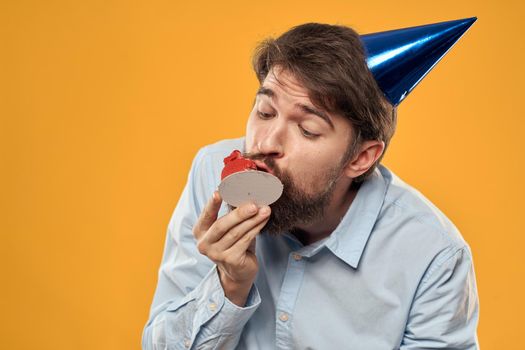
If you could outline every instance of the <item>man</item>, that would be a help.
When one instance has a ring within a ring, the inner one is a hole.
[[[201,149],[194,160],[186,186],[169,224],[158,284],[149,319],[143,334],[143,349],[475,349],[478,312],[476,285],[470,250],[453,224],[433,204],[380,163],[395,129],[396,112],[384,97],[366,64],[365,52],[359,36],[349,27],[310,23],[293,28],[275,40],[269,39],[259,46],[254,57],[254,68],[260,83],[244,138],[222,141]],[[284,185],[283,195],[275,204],[258,208],[250,202],[230,211],[216,192],[224,159],[235,149],[241,149],[261,167],[279,177]]]

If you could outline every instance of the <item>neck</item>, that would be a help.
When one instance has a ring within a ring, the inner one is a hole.
[[[336,229],[356,196],[359,188],[358,186],[351,186],[351,184],[339,184],[335,189],[334,194],[332,199],[324,211],[325,215],[320,219],[307,225],[300,225],[295,229],[292,232],[303,245],[308,245],[327,237]],[[337,188],[338,186],[347,188]]]

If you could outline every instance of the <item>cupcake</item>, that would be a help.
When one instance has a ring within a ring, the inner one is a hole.
[[[221,173],[221,182],[219,186],[219,192],[224,201],[234,207],[238,207],[244,203],[252,202],[259,206],[268,205],[272,204],[281,196],[283,189],[283,185],[277,177],[267,172],[259,170],[254,161],[243,157],[239,150],[234,150],[228,157],[224,158],[224,167]]]

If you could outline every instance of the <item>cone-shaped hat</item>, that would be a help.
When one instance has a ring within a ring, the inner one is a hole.
[[[398,105],[428,73],[476,20],[476,17],[395,30],[364,35],[361,36],[367,55],[367,63],[377,82],[387,98],[394,106]]]

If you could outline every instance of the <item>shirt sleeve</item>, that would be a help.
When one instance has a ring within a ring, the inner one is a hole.
[[[400,350],[429,349],[441,349],[456,350],[479,349],[476,332],[479,308],[473,264],[469,248],[466,246],[459,249],[448,248],[436,257],[425,274],[416,293],[409,315],[407,324]]]
[[[238,307],[226,298],[220,282],[215,264],[205,256],[198,252],[192,229],[203,207],[216,186],[206,166],[205,148],[198,153],[193,162],[188,180],[173,214],[168,227],[162,260],[159,272],[157,286],[151,307],[149,318],[144,328],[142,336],[142,346],[143,350],[164,349],[233,349],[237,344],[244,326],[260,304],[260,297],[256,287],[252,286],[245,307]]]

